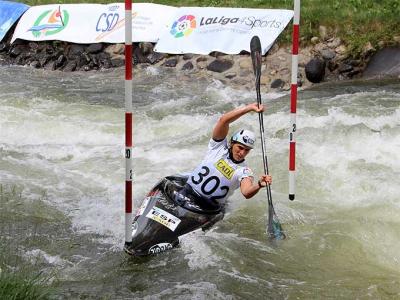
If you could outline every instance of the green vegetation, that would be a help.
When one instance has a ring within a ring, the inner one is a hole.
[[[355,54],[360,53],[361,49],[367,42],[371,42],[374,47],[379,48],[378,43],[383,41],[386,46],[394,43],[393,38],[395,35],[400,36],[400,0],[348,0],[344,1],[338,0],[303,0],[301,3],[301,18],[300,30],[302,43],[310,43],[311,36],[319,36],[319,26],[322,25],[328,29],[328,34],[339,37],[346,42],[350,50]],[[157,0],[155,1],[137,1],[140,2],[155,3],[174,6],[198,6],[205,7],[209,6],[222,7],[272,8],[292,9],[294,0],[207,0],[203,1],[193,0]],[[55,3],[107,3],[122,2],[124,1],[106,0],[102,1],[96,0],[79,0],[71,1],[49,0],[28,0],[24,1],[19,1],[31,5],[35,5]],[[291,30],[287,29],[280,41],[290,41]]]
[[[0,299],[27,300],[48,299],[50,295],[50,289],[48,285],[49,278],[43,275],[35,269],[31,264],[26,261],[18,248],[20,246],[13,244],[14,240],[13,235],[6,230],[9,225],[6,218],[8,213],[5,206],[21,200],[21,190],[14,185],[10,187],[0,184]]]
[[[44,299],[48,299],[49,295],[47,289],[42,287],[44,279],[40,275],[40,274],[33,277],[27,274],[23,274],[2,270],[0,274],[0,299],[31,300]]]

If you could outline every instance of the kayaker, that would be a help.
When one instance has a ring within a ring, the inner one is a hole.
[[[228,141],[227,137],[228,135],[230,124],[246,114],[252,112],[264,112],[264,106],[256,103],[252,103],[243,107],[237,108],[224,114],[220,117],[213,130],[212,137],[209,142],[207,154],[199,165],[190,173],[186,186],[187,192],[196,195],[203,200],[196,202],[205,208],[223,206],[228,197],[238,188],[246,199],[253,197],[259,190],[267,185],[272,183],[272,176],[264,174],[258,177],[258,180],[254,180],[254,176],[252,171],[247,165],[245,159],[254,146],[256,138],[252,131],[245,129],[241,129],[235,132]]]

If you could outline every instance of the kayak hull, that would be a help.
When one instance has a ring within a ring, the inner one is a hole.
[[[129,254],[135,256],[144,256],[157,254],[173,248],[179,245],[179,237],[190,232],[200,228],[207,229],[215,223],[223,218],[224,213],[222,208],[206,209],[202,208],[199,199],[194,199],[186,196],[181,193],[185,186],[188,177],[178,175],[165,177],[155,185],[145,198],[133,221],[132,228],[132,242],[126,244],[124,250]]]

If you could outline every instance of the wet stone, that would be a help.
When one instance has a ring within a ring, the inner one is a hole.
[[[176,67],[177,63],[178,63],[178,59],[176,58],[172,58],[167,60],[162,64],[162,66],[169,67]]]
[[[58,69],[62,67],[63,66],[65,61],[66,61],[66,57],[64,55],[60,55],[56,61],[54,65],[55,69]]]
[[[153,44],[148,42],[143,42],[139,43],[139,48],[140,48],[143,55],[147,55],[152,53],[153,52],[153,48],[154,48]]]
[[[85,47],[83,45],[77,44],[72,44],[70,48],[69,49],[68,56],[72,57],[73,56],[81,55],[85,50]]]
[[[184,59],[182,60],[188,60],[192,59],[194,55],[190,53],[186,54],[184,54],[182,58]]]
[[[45,52],[50,55],[54,54],[54,50],[55,51],[52,45],[46,45]]]
[[[194,67],[192,62],[190,61],[186,62],[182,67],[182,70],[192,70]]]
[[[209,59],[205,56],[201,56],[197,58],[196,61],[197,62],[201,62],[206,61]]]
[[[40,66],[43,67],[48,63],[49,59],[49,57],[45,55],[46,56],[42,56],[39,60]]]
[[[317,58],[313,58],[306,64],[305,69],[306,76],[309,81],[313,83],[318,83],[320,82],[324,79],[325,73],[326,62],[324,60]]]
[[[230,72],[226,74],[225,77],[226,78],[231,79],[237,76],[238,75],[234,72]]]
[[[282,88],[285,84],[285,82],[281,79],[277,78],[279,79],[276,79],[273,81],[272,82],[270,86],[270,87],[275,89],[276,88]]]
[[[40,65],[39,61],[35,60],[36,61],[32,61],[30,64],[31,67],[35,68],[39,68],[40,66]]]
[[[91,60],[94,66],[99,66],[99,61],[96,55],[90,55]]]
[[[155,52],[151,53],[151,54],[147,56],[147,59],[150,64],[154,64],[157,63],[166,57],[166,54]]]
[[[134,54],[133,56],[135,64],[144,63],[148,63],[149,61],[147,57],[143,55],[142,50],[138,47],[137,46],[134,50]]]
[[[115,58],[113,59],[111,59],[111,65],[114,67],[120,67],[124,65],[125,63],[123,59]]]
[[[14,58],[20,55],[23,51],[22,47],[17,45],[16,47],[12,48],[10,52],[9,53],[10,57]]]
[[[230,60],[219,60],[217,59],[213,61],[207,66],[207,70],[215,72],[221,73],[228,70],[229,69],[233,66],[233,62]]]
[[[86,48],[86,52],[92,54],[94,54],[98,53],[103,50],[104,47],[102,43],[94,43],[96,44],[91,44]]]
[[[76,70],[77,65],[76,61],[68,61],[68,62],[64,68],[63,71],[68,72],[72,72]]]
[[[341,65],[340,65],[338,70],[340,74],[341,73],[345,73],[349,72],[353,70],[353,66],[352,66],[348,64],[343,64]]]
[[[337,54],[333,51],[329,49],[324,49],[320,51],[321,55],[325,60],[329,60],[333,59],[336,55]]]
[[[34,42],[29,42],[29,48],[35,51],[36,51],[40,48],[39,47],[38,43]]]

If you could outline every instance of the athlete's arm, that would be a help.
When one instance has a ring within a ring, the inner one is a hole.
[[[262,104],[258,105],[257,103],[252,103],[240,108],[237,108],[222,115],[219,119],[213,130],[213,133],[212,138],[217,141],[222,140],[227,136],[229,129],[229,124],[233,122],[245,114],[252,111],[256,112],[260,112],[264,111],[264,107]]]
[[[257,194],[259,190],[267,185],[272,183],[272,177],[269,175],[261,175],[258,181],[254,185],[253,181],[253,177],[249,177],[243,178],[240,184],[240,188],[243,195],[246,199],[252,198],[253,196]]]

